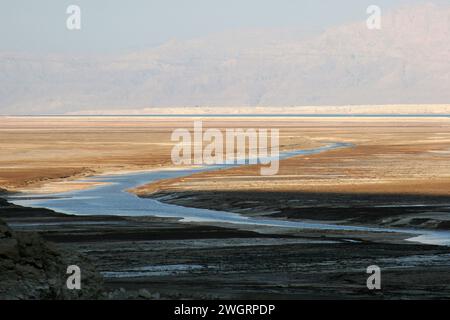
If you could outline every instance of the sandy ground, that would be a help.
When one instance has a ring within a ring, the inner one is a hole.
[[[258,167],[242,167],[214,173],[206,173],[160,186],[165,190],[233,190],[335,192],[403,193],[445,195],[450,194],[450,118],[222,118],[204,118],[204,128],[280,128],[282,149],[311,148],[335,141],[352,142],[355,148],[337,150],[316,155],[292,158],[281,162],[279,174],[272,177],[261,176]],[[9,190],[63,190],[82,188],[84,183],[70,181],[76,178],[107,172],[154,169],[173,166],[170,155],[173,144],[170,140],[171,132],[176,128],[191,128],[195,118],[97,117],[1,117],[0,140],[0,187]],[[49,182],[58,184],[49,187]]]
[[[143,197],[151,196],[176,204],[195,207],[218,209],[253,215],[268,215],[281,218],[321,220],[342,223],[371,223],[380,225],[449,229],[450,225],[450,122],[449,118],[253,118],[90,117],[2,117],[0,133],[0,188],[12,191],[50,193],[93,187],[94,183],[79,179],[95,174],[119,173],[140,170],[176,169],[169,156],[174,142],[170,141],[171,132],[177,128],[192,128],[194,120],[202,120],[204,128],[279,128],[282,150],[307,149],[325,145],[335,141],[352,143],[355,147],[281,160],[279,173],[274,176],[261,176],[259,166],[245,166],[224,170],[197,174],[187,177],[162,181],[138,188],[132,191]],[[350,216],[338,208],[343,206],[351,207]],[[400,204],[411,207],[396,208]]]
[[[339,223],[357,223],[390,226],[450,229],[450,119],[440,118],[325,118],[309,118],[284,121],[283,131],[291,136],[301,136],[308,140],[323,143],[335,141],[351,142],[355,147],[329,151],[314,155],[294,157],[281,161],[279,173],[274,176],[261,176],[259,166],[244,166],[220,171],[201,173],[186,177],[157,182],[134,190],[140,196],[157,198],[169,203],[202,208],[217,209],[249,215],[265,215],[282,218],[318,220]]]
[[[23,191],[49,188],[49,191],[75,189],[84,187],[85,183],[66,183],[69,180],[107,171],[117,171],[133,169],[150,168],[170,165],[170,152],[168,128],[165,123],[154,122],[148,123],[139,119],[124,119],[65,117],[1,117],[2,126],[0,132],[0,186],[9,190]],[[48,182],[57,182],[56,186],[48,186]]]
[[[364,193],[372,193],[450,195],[450,119],[371,118],[329,119],[311,118],[284,122],[283,132],[294,136],[301,136],[308,140],[324,143],[332,141],[350,142],[354,144],[353,148],[340,149],[309,156],[299,156],[281,161],[279,173],[275,176],[261,176],[258,166],[247,166],[215,172],[202,173],[174,181],[158,183],[157,190],[184,191],[282,191]],[[149,185],[147,191],[154,191],[154,186]],[[145,193],[146,189],[142,187],[139,191]]]
[[[252,128],[267,127],[265,120],[252,119],[188,118],[173,118],[125,117],[0,117],[1,126],[0,131],[0,188],[12,191],[47,192],[67,191],[89,187],[90,183],[74,181],[87,176],[109,172],[116,173],[140,170],[149,170],[162,168],[174,168],[171,159],[171,151],[174,144],[170,139],[172,131],[177,128],[192,129],[194,120],[203,120],[203,128]],[[307,148],[321,144],[293,133],[288,128],[281,133],[280,141],[283,149]],[[275,126],[280,128],[290,126],[280,119]]]

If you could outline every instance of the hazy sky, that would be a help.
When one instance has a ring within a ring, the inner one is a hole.
[[[83,52],[90,53],[145,48],[172,39],[186,39],[226,30],[244,28],[299,27],[315,30],[349,21],[366,19],[366,9],[371,3],[387,9],[404,4],[423,2],[414,0],[246,0],[99,0],[41,0],[37,1],[23,0],[7,0],[0,4],[0,51],[51,52]],[[80,6],[82,11],[82,29],[78,31],[67,31],[66,26],[66,8],[72,4]],[[448,4],[448,0],[436,0],[431,2]]]

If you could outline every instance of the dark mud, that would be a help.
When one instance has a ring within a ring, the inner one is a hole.
[[[399,240],[388,242],[384,239],[357,233],[304,231],[293,234],[285,235],[276,230],[265,230],[264,234],[249,230],[238,230],[225,227],[181,223],[175,219],[146,217],[70,216],[43,209],[22,208],[0,200],[0,218],[7,222],[14,231],[23,234],[37,233],[60,250],[81,256],[87,259],[103,277],[102,291],[98,299],[208,299],[212,298],[245,299],[415,299],[450,298],[450,248],[410,243]],[[371,265],[379,265],[382,271],[382,291],[368,291],[366,284],[367,277],[366,268]]]
[[[148,196],[164,202],[190,207],[219,210],[238,213],[250,216],[263,216],[275,218],[283,218],[291,220],[309,220],[329,222],[350,225],[415,228],[438,230],[450,230],[450,196],[434,196],[378,194],[351,194],[284,192],[247,192],[243,191],[235,192],[224,191],[218,192],[168,192],[162,191]]]

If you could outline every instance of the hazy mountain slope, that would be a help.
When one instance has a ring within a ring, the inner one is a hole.
[[[139,108],[154,106],[228,106],[233,105],[248,106],[331,105],[351,104],[450,103],[450,6],[421,5],[414,7],[405,7],[383,15],[381,31],[369,31],[364,21],[334,28],[318,35],[307,37],[296,30],[270,30],[236,31],[188,41],[173,41],[149,50],[111,57],[75,57],[51,56],[41,57],[4,53],[0,54],[0,113],[59,113],[81,110]]]

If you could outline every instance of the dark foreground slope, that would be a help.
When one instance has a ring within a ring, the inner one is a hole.
[[[146,217],[69,216],[42,209],[25,208],[0,200],[0,219],[4,219],[12,229],[1,224],[0,249],[0,295],[4,298],[83,298],[98,297],[106,299],[212,298],[245,299],[412,299],[450,298],[450,248],[416,244],[403,241],[398,237],[379,235],[378,238],[361,233],[304,231],[288,235],[276,230],[265,230],[264,234],[249,230],[238,230],[225,227],[181,223],[177,220]],[[69,263],[79,265],[82,270],[82,291],[75,293],[65,290],[66,267]],[[382,291],[369,291],[366,285],[367,275],[366,270],[369,265],[379,265],[382,271]],[[100,287],[101,281],[86,259],[90,260],[103,277],[104,287]]]
[[[91,299],[100,297],[102,289],[102,281],[101,277],[87,259],[76,253],[64,251],[45,241],[37,234],[33,232],[14,232],[0,219],[0,299]],[[67,267],[74,264],[78,265],[83,271],[83,290],[68,290],[66,284],[66,276]]]

